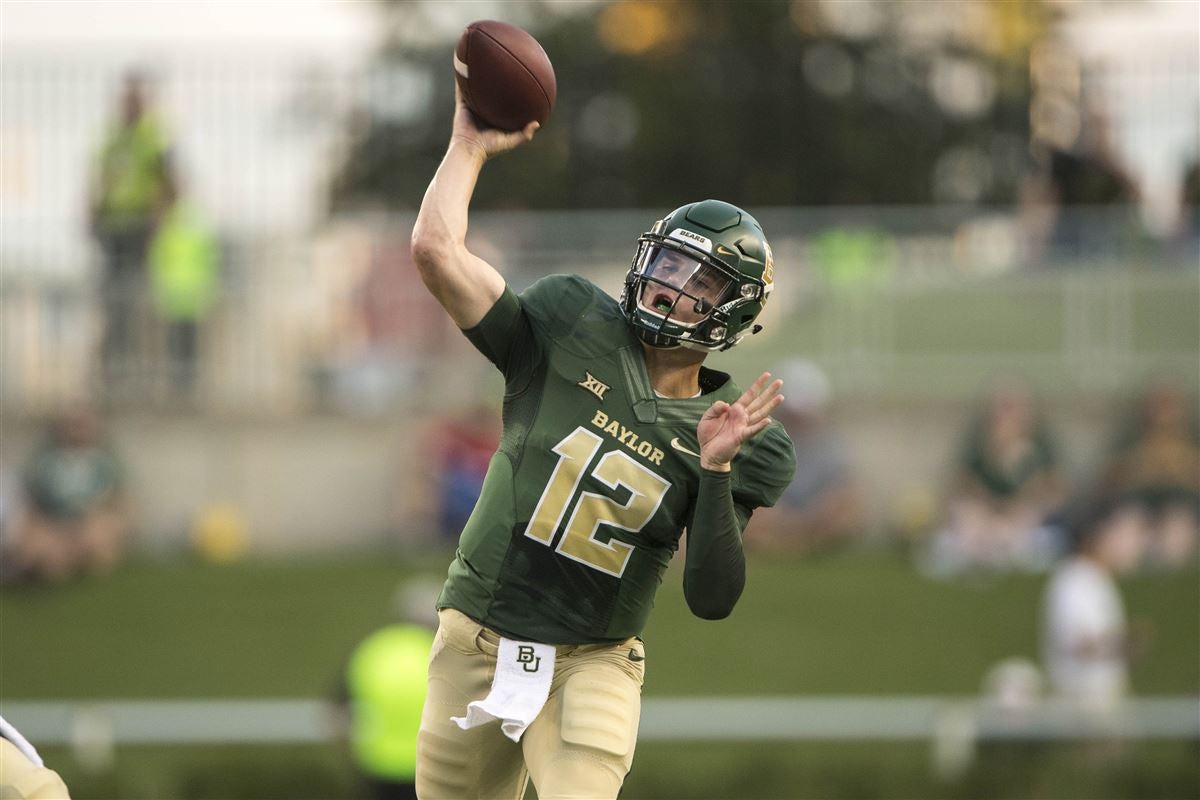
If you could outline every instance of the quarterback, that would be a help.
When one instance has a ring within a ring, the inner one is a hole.
[[[641,237],[619,302],[579,276],[545,276],[518,296],[495,269],[465,248],[469,202],[485,160],[533,138],[537,123],[511,133],[483,127],[459,99],[446,154],[424,197],[411,240],[414,259],[427,287],[478,350],[504,373],[503,440],[491,460],[479,501],[465,527],[438,604],[440,624],[431,653],[428,692],[418,739],[416,789],[420,798],[520,798],[532,778],[539,798],[615,798],[633,761],[647,655],[640,637],[665,569],[687,530],[683,588],[690,610],[706,620],[729,616],[746,580],[741,536],[754,508],[773,505],[795,472],[791,441],[770,415],[782,400],[781,383],[764,373],[744,392],[726,374],[701,366],[708,352],[725,350],[759,327],[754,323],[773,287],[773,256],[758,222],[736,206],[710,199],[684,206],[658,221]]]

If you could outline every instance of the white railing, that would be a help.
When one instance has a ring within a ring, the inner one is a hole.
[[[1200,696],[1139,697],[1103,714],[1053,700],[1022,708],[1005,708],[974,698],[927,696],[833,696],[825,697],[661,697],[644,699],[639,741],[939,740],[949,735],[980,740],[1168,739],[1200,740]],[[209,700],[25,700],[0,703],[0,713],[36,745],[80,745],[94,739],[121,745],[316,744],[331,741],[334,731],[329,703],[312,699]]]

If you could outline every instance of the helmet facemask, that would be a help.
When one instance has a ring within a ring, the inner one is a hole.
[[[685,347],[703,351],[723,350],[733,346],[745,335],[740,332],[730,333],[729,320],[741,317],[733,313],[748,303],[760,303],[766,294],[762,282],[753,280],[687,241],[676,231],[664,237],[661,220],[652,230],[639,239],[639,247],[627,276],[621,303],[625,314],[643,340],[653,346],[663,348]]]
[[[663,246],[646,247],[643,263],[637,273],[640,277],[640,291],[637,299],[640,312],[662,319],[664,325],[673,324],[692,331],[707,318],[713,309],[725,302],[735,281],[714,266],[702,262],[685,253]]]

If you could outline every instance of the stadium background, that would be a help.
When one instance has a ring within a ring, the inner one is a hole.
[[[777,251],[779,288],[758,335],[725,362],[740,379],[804,356],[823,366],[835,386],[834,416],[866,485],[870,523],[859,546],[830,557],[787,561],[752,556],[750,592],[731,621],[714,626],[686,616],[675,573],[667,577],[648,636],[648,696],[879,696],[974,697],[997,661],[1038,657],[1038,604],[1045,575],[1009,575],[967,584],[923,578],[912,558],[930,529],[960,429],[989,379],[1020,374],[1036,387],[1061,435],[1068,474],[1085,484],[1125,402],[1153,376],[1170,375],[1196,391],[1200,342],[1196,211],[1180,210],[1197,161],[1197,4],[1185,2],[1001,2],[557,3],[313,3],[273,4],[5,3],[0,97],[4,150],[0,197],[0,461],[17,470],[48,415],[81,396],[100,404],[127,468],[138,520],[135,557],[113,576],[65,586],[5,588],[0,607],[0,701],[326,697],[352,644],[388,618],[390,593],[403,575],[443,571],[422,476],[432,429],[447,415],[471,412],[500,385],[415,284],[405,242],[414,210],[444,144],[452,98],[449,46],[468,20],[492,17],[527,26],[544,43],[559,73],[559,107],[535,144],[488,165],[474,207],[471,243],[519,287],[548,272],[580,272],[615,292],[638,234],[667,208],[703,195],[723,197],[757,212]],[[626,797],[1191,797],[1199,793],[1195,738],[1135,742],[1103,769],[1079,771],[1070,748],[1041,742],[982,746],[969,768],[939,772],[932,740],[643,742]],[[144,321],[139,358],[121,380],[96,389],[97,256],[85,223],[87,173],[128,69],[148,71],[187,193],[220,239],[222,296],[204,325],[198,380],[183,398],[171,389],[160,329]],[[88,744],[46,750],[81,797],[320,797],[354,792],[347,760],[331,745],[105,745],[105,707],[81,703]],[[1123,584],[1130,616],[1153,619],[1156,641],[1132,675],[1136,697],[1200,694],[1200,595],[1195,570],[1135,576]],[[1138,191],[1061,209],[1030,195],[1038,148],[1070,148],[1104,133]],[[235,564],[209,564],[194,544],[203,521],[211,540],[248,549]]]

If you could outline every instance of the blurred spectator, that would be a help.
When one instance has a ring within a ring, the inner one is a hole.
[[[884,230],[863,225],[847,225],[822,231],[813,237],[811,257],[814,265],[829,286],[844,289],[857,289],[882,283],[892,275],[898,256],[898,248],[894,237]]]
[[[117,118],[101,145],[89,191],[91,229],[103,253],[101,289],[105,313],[105,331],[101,350],[106,380],[127,376],[137,351],[139,330],[143,320],[147,253],[156,230],[168,206],[174,182],[168,139],[160,120],[151,109],[146,77],[133,71],[125,77]]]
[[[437,459],[436,488],[437,506],[436,515],[439,540],[447,542],[456,542],[479,497],[488,465],[499,444],[499,420],[495,411],[487,405],[481,403],[460,416],[446,420],[436,431],[431,450]]]
[[[1200,529],[1200,427],[1194,402],[1183,388],[1173,382],[1163,381],[1150,386],[1139,399],[1134,413],[1117,434],[1112,451],[1102,472],[1100,494],[1104,501],[1127,503],[1136,513],[1129,524],[1138,525],[1147,539],[1147,558],[1152,565],[1177,566],[1190,562],[1196,552]]]
[[[16,539],[23,514],[17,478],[6,462],[0,460],[0,557],[0,584],[6,584],[21,578],[21,571],[9,556],[14,551]]]
[[[764,550],[806,553],[834,547],[862,533],[864,524],[861,494],[854,478],[846,443],[829,422],[828,411],[832,393],[828,378],[820,368],[811,362],[797,361],[784,371],[785,400],[775,416],[786,427],[795,446],[797,473],[775,508],[762,510],[756,517],[756,523],[747,529],[747,545]]]
[[[11,569],[23,579],[59,581],[82,573],[107,573],[115,567],[123,551],[130,523],[123,494],[121,467],[111,447],[102,435],[100,423],[91,408],[78,404],[53,421],[45,437],[30,458],[24,474],[25,512],[17,523],[11,547]]]
[[[171,388],[180,396],[189,397],[194,386],[199,352],[201,325],[216,300],[219,289],[219,255],[216,241],[195,208],[172,187],[170,204],[163,215],[149,249],[150,282],[156,312],[166,325],[167,361]]]
[[[934,538],[928,566],[936,572],[955,572],[974,567],[1000,569],[1017,566],[1036,569],[1048,565],[1060,548],[1050,520],[1062,508],[1063,490],[1055,447],[1046,423],[1041,419],[1029,389],[1020,383],[1009,383],[992,390],[981,413],[970,424],[962,447],[948,502],[948,524]]]
[[[405,800],[416,797],[415,784],[416,749],[426,691],[427,669],[437,624],[436,602],[441,583],[428,579],[415,579],[399,587],[394,600],[399,621],[371,633],[351,654],[337,691],[337,719],[341,738],[348,743],[354,763],[368,784],[372,795],[379,800]]]
[[[984,678],[982,696],[991,711],[1005,715],[1010,720],[1019,720],[1037,707],[1040,702],[1043,690],[1043,676],[1037,665],[1023,657],[1010,657],[999,662],[990,669]]]
[[[1181,189],[1181,211],[1184,235],[1193,240],[1200,238],[1200,161],[1193,161],[1187,167],[1183,177]]]
[[[1112,143],[1108,118],[1102,110],[1094,108],[1086,114],[1077,136],[1064,136],[1060,141],[1042,141],[1034,149],[1037,165],[1035,172],[1027,181],[1021,193],[1025,216],[1030,224],[1030,233],[1037,238],[1048,237],[1056,262],[1106,254],[1120,246],[1122,238],[1138,232],[1138,222],[1130,210],[1137,202],[1137,188],[1119,161]]]
[[[1074,555],[1059,565],[1049,582],[1043,605],[1043,654],[1051,688],[1056,695],[1092,710],[1109,710],[1121,701],[1128,691],[1127,664],[1136,649],[1129,633],[1123,603],[1114,578],[1133,569],[1141,559],[1145,541],[1137,506],[1124,503],[1110,503],[1093,506],[1075,528]]]

